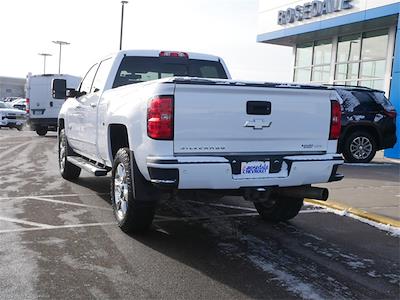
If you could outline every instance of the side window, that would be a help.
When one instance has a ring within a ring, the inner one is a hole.
[[[355,110],[355,111],[360,112],[376,112],[382,110],[379,106],[371,96],[370,93],[366,92],[361,92],[355,91],[351,93],[359,100],[360,104]]]
[[[112,60],[113,59],[110,58],[106,59],[101,62],[94,79],[93,84],[91,90],[92,93],[102,90],[103,90],[107,80],[110,70],[112,66]]]
[[[86,92],[87,95],[91,90],[91,87],[97,70],[98,64],[96,64],[92,66],[86,74],[81,84],[80,88],[80,92]]]

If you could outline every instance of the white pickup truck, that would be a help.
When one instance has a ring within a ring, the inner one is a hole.
[[[53,98],[66,99],[58,118],[59,146],[59,164],[62,177],[69,180],[77,179],[82,169],[91,172],[96,176],[104,176],[111,172],[111,199],[116,218],[121,229],[127,232],[146,230],[151,224],[155,213],[157,201],[163,193],[172,193],[183,190],[211,195],[243,195],[246,200],[252,201],[263,219],[279,221],[291,219],[297,215],[303,204],[303,198],[326,200],[329,194],[326,189],[311,187],[311,184],[341,180],[343,176],[337,173],[337,167],[343,163],[342,158],[337,152],[337,142],[340,132],[340,107],[337,92],[327,87],[233,81],[221,58],[203,54],[162,51],[121,51],[103,59],[91,67],[82,81],[78,90],[67,89],[65,80],[53,79]]]

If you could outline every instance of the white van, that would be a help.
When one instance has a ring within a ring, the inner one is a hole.
[[[57,127],[57,121],[59,112],[64,101],[63,99],[56,99],[52,98],[51,84],[53,79],[65,79],[67,82],[67,87],[70,88],[77,89],[79,85],[81,78],[76,76],[61,74],[60,75],[56,74],[32,75],[29,72],[27,79],[25,88],[27,101],[27,105],[26,109],[29,120],[29,124],[32,130],[36,131],[38,135],[43,136],[49,131],[56,131]]]

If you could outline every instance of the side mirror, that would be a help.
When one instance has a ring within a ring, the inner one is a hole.
[[[66,99],[67,95],[67,87],[66,80],[64,79],[53,79],[52,82],[52,97],[55,99]]]

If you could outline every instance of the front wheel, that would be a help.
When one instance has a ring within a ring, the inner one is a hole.
[[[356,131],[348,136],[344,142],[343,156],[347,162],[358,163],[367,163],[371,161],[374,157],[376,153],[376,148],[377,148],[375,139],[372,135],[367,132],[361,131]]]
[[[17,126],[16,128],[18,131],[22,131],[23,130],[23,126],[21,125]]]
[[[290,197],[284,197],[273,195],[271,195],[268,201],[262,202],[254,202],[255,207],[262,218],[267,221],[286,221],[291,219],[298,215],[303,205],[304,198]]]
[[[131,233],[137,233],[146,231],[151,225],[155,214],[156,202],[154,187],[144,179],[133,160],[131,165],[131,158],[129,148],[122,148],[116,154],[112,170],[111,191],[111,197],[114,214],[117,220],[119,226],[124,232]],[[131,167],[133,165],[133,171]]]

